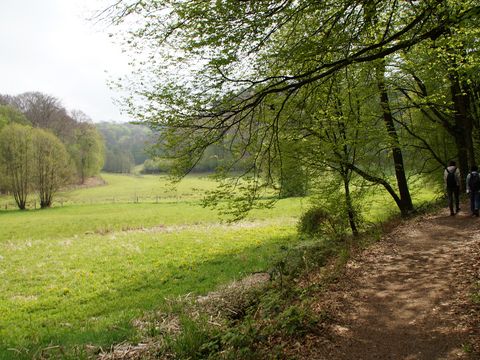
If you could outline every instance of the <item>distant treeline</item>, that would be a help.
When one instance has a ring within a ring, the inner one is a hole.
[[[149,158],[148,151],[149,147],[153,144],[155,138],[154,134],[148,127],[144,126],[126,123],[124,124],[103,122],[96,124],[96,127],[103,137],[105,142],[105,162],[103,167],[103,171],[115,173],[130,173],[134,166],[143,164]]]
[[[234,160],[229,151],[225,148],[219,145],[212,145],[207,147],[199,161],[192,165],[191,173],[205,173],[214,172],[223,167],[227,168],[227,163],[230,171],[240,171],[245,168],[245,164],[241,161],[231,167],[230,163]],[[175,156],[169,157],[159,142],[153,151],[155,155],[150,158],[145,160],[142,170],[142,173],[151,174],[171,172],[175,163],[174,160]]]
[[[94,125],[103,137],[105,142],[105,162],[102,170],[107,172],[118,173],[130,173],[135,166],[141,165],[140,172],[144,174],[156,174],[167,173],[171,171],[174,162],[166,153],[162,145],[161,134],[153,131],[146,126],[142,125],[126,123],[116,123],[102,122]],[[206,149],[201,160],[193,166],[192,172],[202,173],[209,172],[213,172],[220,167],[233,160],[230,151],[219,145],[212,145]],[[232,169],[239,171],[244,167],[240,162]]]

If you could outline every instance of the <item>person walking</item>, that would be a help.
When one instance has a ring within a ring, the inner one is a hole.
[[[467,175],[466,182],[466,191],[470,198],[470,204],[472,215],[479,217],[480,199],[480,176],[478,172],[478,168],[475,164],[471,168],[471,172]]]
[[[460,211],[460,205],[459,207],[460,202],[459,198],[460,192],[460,172],[456,165],[456,161],[450,161],[448,166],[444,172],[444,181],[448,199],[448,204],[450,211],[450,215],[453,216]],[[454,209],[454,200],[455,202],[455,212]]]

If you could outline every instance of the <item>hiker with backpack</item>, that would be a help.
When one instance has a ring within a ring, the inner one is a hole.
[[[453,216],[461,210],[459,205],[460,201],[459,199],[460,191],[460,172],[456,165],[455,161],[450,161],[448,166],[444,172],[444,179],[448,200],[448,204],[450,211],[450,215]],[[454,200],[455,202],[455,211],[454,213]]]
[[[478,167],[474,164],[471,168],[471,172],[467,175],[466,182],[466,191],[470,198],[470,203],[472,215],[479,216],[480,200],[480,175],[478,172]]]

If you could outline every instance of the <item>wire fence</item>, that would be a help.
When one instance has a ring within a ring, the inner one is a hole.
[[[195,196],[189,197],[181,196],[149,195],[144,194],[140,195],[135,194],[130,196],[108,196],[84,198],[76,198],[58,197],[54,199],[51,207],[61,207],[75,205],[115,204],[160,204],[184,202],[199,202],[202,198],[202,196]],[[0,209],[5,210],[12,210],[19,209],[13,197],[2,196],[0,199]],[[28,199],[26,206],[27,209],[40,209],[40,201],[37,199]]]

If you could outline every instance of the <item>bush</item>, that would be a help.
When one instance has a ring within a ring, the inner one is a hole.
[[[292,337],[293,336],[300,337],[314,330],[317,324],[318,324],[318,320],[312,312],[307,310],[306,309],[296,305],[291,305],[285,309],[282,313],[280,313],[277,319],[278,323],[278,327],[284,335]]]
[[[344,192],[332,192],[327,196],[317,196],[311,199],[314,205],[301,216],[298,226],[298,230],[300,234],[317,237],[320,235],[334,240],[345,239],[345,236],[351,234],[352,232],[349,216],[350,216],[349,210],[346,203]],[[362,227],[363,223],[360,205],[357,200],[351,209],[356,227],[357,231]],[[362,194],[359,194],[359,199]]]
[[[329,259],[339,253],[344,246],[342,243],[337,241],[326,238],[321,240],[313,239],[310,241],[302,241],[302,243],[290,249],[278,260],[274,264],[270,271],[272,279],[278,279],[280,282],[280,287],[283,288],[284,281],[283,280],[286,276],[288,284],[288,278],[299,276],[302,272],[307,271],[313,268],[317,268],[326,265]]]
[[[146,159],[143,165],[143,168],[141,172],[143,174],[154,174],[165,173],[169,172],[172,166],[172,161],[165,159]]]
[[[313,236],[320,235],[325,228],[327,224],[331,219],[328,213],[324,209],[317,207],[312,207],[303,214],[302,215],[299,221],[298,227],[298,231],[302,234]]]

